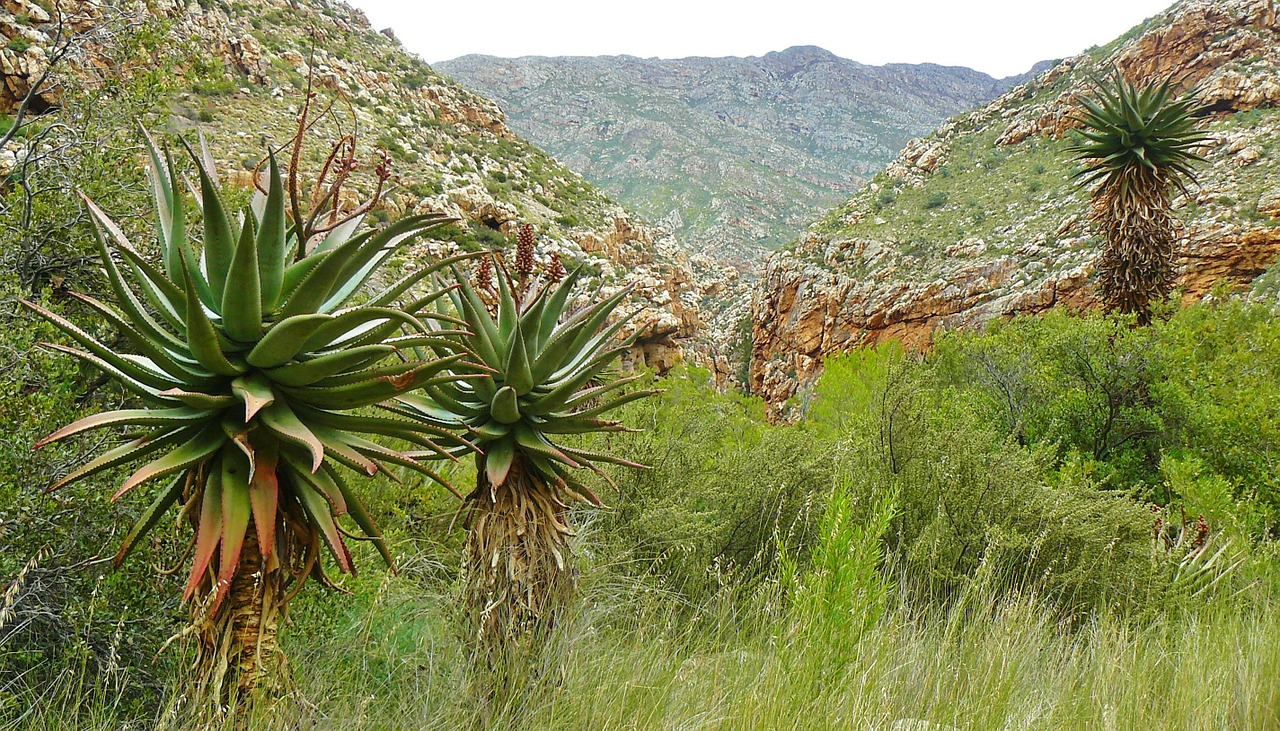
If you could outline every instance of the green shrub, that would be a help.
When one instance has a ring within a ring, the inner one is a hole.
[[[813,429],[836,437],[840,469],[860,487],[861,504],[868,505],[879,495],[896,494],[896,516],[888,532],[889,559],[904,591],[928,602],[953,602],[984,564],[993,564],[993,591],[1032,590],[1052,597],[1065,608],[1094,607],[1109,601],[1141,602],[1156,579],[1150,556],[1152,516],[1147,506],[1124,495],[1101,490],[1085,469],[1060,470],[1052,445],[1024,446],[1009,434],[1001,420],[1001,412],[948,382],[947,372],[936,363],[909,358],[891,345],[876,350],[857,352],[830,359],[807,412]]]
[[[948,197],[947,193],[943,191],[935,191],[928,196],[924,204],[925,210],[931,210],[939,208],[946,204]]]
[[[771,574],[775,567],[777,534],[787,536],[787,546],[803,552],[809,544],[819,509],[832,488],[835,466],[831,449],[801,429],[770,427],[764,420],[761,402],[732,394],[718,394],[709,387],[709,375],[693,368],[663,379],[664,394],[631,408],[621,417],[645,430],[627,439],[625,454],[651,469],[618,474],[619,492],[604,532],[621,540],[641,570],[655,570],[667,586],[696,602],[707,600],[732,579],[753,581]]]
[[[1092,316],[1081,318],[1056,310],[1039,317],[1029,317],[992,325],[985,333],[959,333],[940,339],[934,358],[943,384],[954,387],[966,400],[972,400],[991,422],[1019,443],[1052,446],[1059,461],[1074,453],[1100,465],[1100,478],[1114,489],[1135,490],[1145,499],[1162,500],[1159,467],[1162,450],[1184,417],[1178,399],[1162,398],[1161,384],[1169,370],[1154,351],[1154,330],[1132,328],[1127,321]]]

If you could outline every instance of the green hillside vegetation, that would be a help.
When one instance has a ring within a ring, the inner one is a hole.
[[[553,642],[561,679],[537,687],[489,720],[490,727],[844,728],[916,719],[965,728],[1122,728],[1274,728],[1280,706],[1280,553],[1275,542],[1280,489],[1274,467],[1280,442],[1280,327],[1269,308],[1229,300],[1187,308],[1152,328],[1134,330],[1124,321],[1055,313],[943,339],[923,361],[890,347],[833,358],[796,425],[768,426],[759,401],[711,390],[706,374],[692,369],[658,381],[661,397],[625,407],[619,418],[645,431],[588,439],[653,469],[614,472],[619,488],[601,493],[610,509],[578,515],[583,597]],[[188,663],[182,644],[151,657],[184,618],[174,599],[180,576],[151,580],[151,565],[174,566],[185,541],[173,533],[155,539],[141,559],[115,573],[91,558],[109,551],[142,502],[107,503],[101,485],[73,486],[49,498],[40,491],[88,443],[32,455],[28,445],[70,416],[121,400],[117,392],[32,344],[54,333],[6,304],[3,416],[12,428],[4,441],[5,577],[12,588],[0,651],[4,723],[27,729],[166,727]],[[364,494],[402,569],[397,576],[374,570],[343,580],[344,593],[307,592],[296,599],[283,642],[293,662],[306,719],[340,728],[454,728],[474,723],[456,614],[463,535],[452,498],[407,475],[406,485],[375,479]],[[92,326],[71,304],[47,288],[45,302]],[[376,565],[373,545],[352,545],[358,565]],[[462,463],[444,474],[458,485],[472,478]]]
[[[1034,231],[1055,228],[1067,211],[1084,209],[1084,197],[1070,179],[1074,166],[1066,149],[1070,141],[1035,138],[1019,146],[999,147],[995,144],[1002,130],[990,129],[958,138],[939,173],[926,179],[923,186],[915,187],[881,173],[872,179],[872,187],[826,215],[812,230],[818,235],[834,239],[863,237],[902,242],[905,252],[920,259],[922,265],[946,258],[945,247],[971,237],[993,240],[989,253],[1011,254],[1018,244],[1004,241],[1001,233],[1016,225]],[[850,211],[862,209],[868,199],[873,215],[860,218],[855,224],[847,223]],[[1009,185],[991,184],[992,176]]]

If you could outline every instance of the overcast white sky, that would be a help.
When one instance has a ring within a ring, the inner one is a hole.
[[[767,3],[754,0],[509,0],[347,0],[365,11],[376,28],[392,27],[400,40],[430,63],[472,53],[506,56],[537,55],[628,55],[674,58],[689,56],[754,56],[796,45],[817,45],[846,58],[870,64],[927,62],[967,66],[1001,77],[1024,72],[1036,61],[1073,55],[1093,45],[1103,45],[1171,4],[1173,0],[845,0],[776,0]]]

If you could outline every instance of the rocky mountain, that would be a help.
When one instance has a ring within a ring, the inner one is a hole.
[[[1192,195],[1174,201],[1186,225],[1181,237],[1180,284],[1184,301],[1204,297],[1220,283],[1243,288],[1266,271],[1280,253],[1280,27],[1275,0],[1183,0],[1112,43],[1067,60],[976,111],[950,119],[930,135],[910,142],[898,158],[848,201],[811,227],[798,243],[770,257],[753,308],[753,352],[750,367],[751,388],[778,408],[814,378],[828,354],[892,339],[914,346],[926,345],[937,331],[1060,306],[1081,309],[1097,304],[1091,274],[1100,241],[1086,223],[1088,193],[1071,183],[1073,164],[1065,150],[1073,112],[1090,79],[1115,67],[1134,80],[1173,78],[1211,110],[1202,123],[1214,139],[1202,152],[1208,158]]]
[[[740,58],[533,57],[509,59],[470,55],[435,65],[440,71],[498,101],[515,129],[651,220],[661,223],[713,262],[735,264],[749,272],[760,255],[793,239],[796,231],[847,196],[890,160],[910,138],[932,129],[945,118],[995,97],[1020,80],[1000,81],[970,69],[923,65],[866,66],[814,47],[796,47],[758,57]]]
[[[55,108],[68,85],[89,85],[138,70],[116,67],[108,45],[139,31],[164,34],[162,54],[176,65],[167,114],[170,132],[204,131],[228,183],[247,187],[268,143],[279,146],[292,137],[309,78],[319,93],[317,108],[333,103],[336,112],[322,125],[334,134],[361,129],[361,160],[370,160],[375,146],[389,153],[395,188],[375,216],[385,218],[407,212],[442,211],[461,221],[410,253],[422,256],[503,244],[521,222],[533,223],[539,233],[539,258],[557,254],[588,269],[587,286],[637,287],[631,301],[642,310],[633,327],[640,332],[635,358],[662,370],[681,360],[685,343],[698,332],[700,291],[685,254],[666,236],[658,234],[589,183],[513,132],[498,105],[444,78],[385,33],[374,30],[360,11],[331,0],[164,0],[136,1],[62,0],[52,18],[49,4],[35,0],[5,0],[0,7],[0,32],[9,41],[0,51],[0,115],[12,113],[52,62],[62,37],[83,40],[53,68],[53,79],[30,104],[34,113]],[[0,155],[0,173],[6,173],[30,153],[18,137]],[[356,174],[348,204],[371,192],[372,178]]]

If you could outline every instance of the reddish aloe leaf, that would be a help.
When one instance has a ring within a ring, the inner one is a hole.
[[[275,529],[278,504],[279,485],[276,472],[278,459],[277,446],[272,440],[255,450],[255,461],[252,479],[249,486],[249,496],[260,547],[264,561],[274,552]]]
[[[197,531],[197,536],[192,568],[183,597],[184,602],[191,599],[208,569],[214,554],[222,537],[222,510],[221,471],[213,468],[206,476]]]
[[[224,449],[221,460],[222,486],[222,545],[218,587],[213,604],[215,608],[222,602],[230,588],[239,564],[251,513],[249,489],[249,462],[236,450]]]

